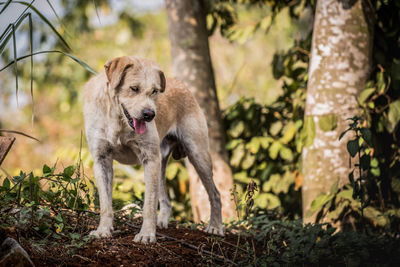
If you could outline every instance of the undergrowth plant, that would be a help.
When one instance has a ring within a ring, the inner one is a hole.
[[[372,134],[370,129],[366,127],[367,123],[362,117],[356,116],[349,119],[349,127],[340,135],[339,139],[342,139],[344,135],[351,133],[353,137],[346,144],[349,155],[349,161],[350,171],[348,177],[348,183],[339,188],[337,183],[333,184],[328,194],[321,194],[311,203],[310,214],[317,213],[316,221],[330,221],[336,223],[340,223],[342,229],[350,228],[354,230],[371,226],[394,232],[398,229],[400,218],[400,210],[397,206],[392,204],[384,198],[384,191],[381,186],[383,182],[379,160],[376,156],[372,138]]]
[[[83,224],[81,218],[83,214],[90,213],[90,207],[94,207],[96,202],[93,194],[90,194],[90,180],[85,178],[79,166],[69,166],[65,168],[60,172],[56,172],[56,164],[52,167],[44,165],[41,175],[36,175],[32,172],[28,173],[21,171],[19,175],[12,177],[5,177],[0,188],[0,192],[1,216],[0,220],[2,227],[15,227],[26,235],[36,236],[45,240],[49,238],[59,239],[66,237],[73,241],[88,231],[87,225]]]

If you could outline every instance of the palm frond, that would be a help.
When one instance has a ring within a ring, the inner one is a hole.
[[[82,60],[71,54],[67,53],[63,51],[57,50],[45,50],[47,51],[42,51],[36,52],[19,57],[15,60],[19,61],[26,58],[40,54],[49,53],[60,53],[66,56],[67,56],[76,62],[88,71],[95,75],[98,73],[93,69],[86,63]],[[13,61],[11,62],[10,62],[6,65],[0,69],[0,72],[11,66],[13,63],[14,65],[14,61]]]

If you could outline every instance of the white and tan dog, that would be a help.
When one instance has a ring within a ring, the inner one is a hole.
[[[85,84],[84,105],[85,128],[88,145],[94,160],[94,174],[99,193],[101,214],[98,228],[90,234],[99,237],[109,237],[113,229],[112,192],[113,178],[113,159],[124,164],[137,164],[142,163],[144,167],[145,193],[143,212],[143,223],[140,231],[134,238],[134,242],[151,243],[156,241],[156,225],[161,228],[167,228],[171,207],[166,191],[165,171],[170,153],[175,160],[187,156],[195,168],[209,196],[211,207],[211,216],[209,225],[205,231],[212,234],[223,235],[220,195],[212,179],[212,164],[209,152],[208,131],[205,117],[194,97],[181,81],[174,79],[166,79],[163,73],[155,63],[141,58],[125,56],[108,61],[104,66],[104,70]],[[160,205],[160,211],[157,218],[157,201]]]

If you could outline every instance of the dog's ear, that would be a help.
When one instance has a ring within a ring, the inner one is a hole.
[[[166,87],[166,79],[164,74],[160,69],[159,73],[160,81],[160,88],[161,86],[160,92],[164,92]]]
[[[133,64],[131,60],[127,57],[119,57],[112,60],[107,61],[104,66],[106,75],[110,86],[112,89],[116,89],[119,86],[123,79],[126,71],[129,68],[133,66]]]

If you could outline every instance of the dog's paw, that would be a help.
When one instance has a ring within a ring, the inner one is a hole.
[[[156,242],[156,238],[155,233],[142,233],[142,231],[140,231],[134,238],[134,242],[139,243],[145,244],[154,243]]]
[[[169,218],[168,214],[165,214],[160,212],[157,218],[157,227],[161,228],[162,229],[167,229],[168,227]]]
[[[105,238],[110,237],[112,236],[112,232],[113,228],[111,227],[100,227],[100,225],[97,229],[90,232],[89,235],[98,238]]]
[[[216,227],[216,226],[209,225],[205,230],[205,232],[209,233],[210,234],[215,235],[224,236],[224,232],[223,227],[222,225]]]

